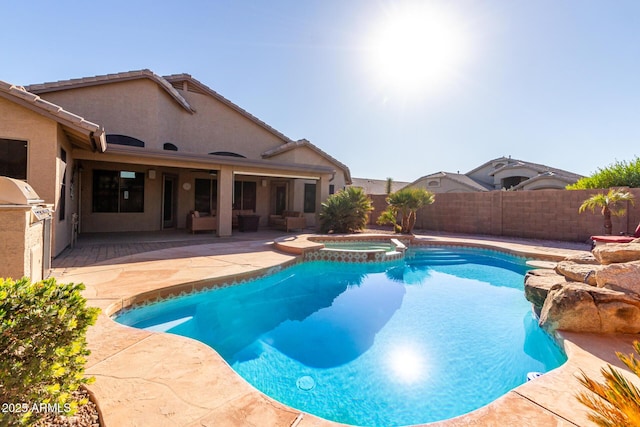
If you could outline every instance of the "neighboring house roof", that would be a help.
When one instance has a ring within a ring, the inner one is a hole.
[[[436,178],[447,178],[457,183],[467,187],[475,191],[489,191],[489,189],[467,176],[463,174],[440,171],[429,175],[424,176],[407,185],[407,187],[412,186],[421,181]]]
[[[564,170],[540,164],[502,156],[503,157],[496,158],[486,162],[466,173],[466,175],[471,175],[475,172],[486,167],[497,163],[504,162],[504,165],[488,174],[493,176],[494,174],[509,168],[522,167],[527,167],[539,173],[543,173],[549,171],[558,176],[562,176],[576,181],[584,176]]]
[[[38,94],[63,90],[79,88],[127,81],[141,79],[149,79],[157,84],[163,89],[180,105],[186,110],[191,113],[195,111],[186,100],[167,80],[147,69],[142,70],[130,71],[126,72],[88,77],[36,84],[26,86],[26,90]]]
[[[581,175],[577,174],[564,170],[547,166],[540,164],[514,159],[508,159],[510,163],[508,163],[489,174],[492,175],[505,170],[521,167],[528,168],[542,174],[549,172],[551,172],[554,176],[561,177],[576,181],[582,177]]]
[[[61,124],[66,135],[74,142],[79,145],[90,145],[93,150],[103,152],[106,150],[106,141],[104,129],[100,126],[66,110],[59,106],[43,99],[35,94],[29,92],[23,87],[12,85],[0,80],[0,97],[1,97],[49,118]]]
[[[351,184],[352,180],[349,168],[345,165],[304,138],[299,140],[294,142],[294,141],[275,147],[262,153],[262,158],[269,158],[283,153],[287,151],[296,149],[302,147],[306,147],[310,149],[326,159],[330,162],[335,164],[345,171],[345,184]]]
[[[382,195],[387,194],[387,180],[372,179],[364,178],[352,178],[352,182],[351,186],[355,187],[359,187],[364,190],[365,194],[376,195]],[[408,184],[408,182],[392,181],[391,192],[395,192],[402,188]]]
[[[532,185],[537,182],[552,179],[557,180],[564,182],[568,185],[576,182],[576,180],[565,176],[559,175],[551,171],[547,171],[540,174],[524,181],[517,185],[513,187],[512,186],[512,190],[518,190],[523,189]]]

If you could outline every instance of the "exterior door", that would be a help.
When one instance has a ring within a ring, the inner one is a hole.
[[[272,187],[272,192],[273,196],[272,203],[272,212],[277,215],[282,215],[283,211],[287,210],[287,199],[288,187],[286,183],[274,183]]]
[[[162,213],[162,229],[176,228],[177,196],[177,182],[178,180],[176,176],[164,174],[163,177],[163,190]]]

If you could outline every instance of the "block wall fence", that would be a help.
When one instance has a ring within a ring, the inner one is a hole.
[[[589,211],[579,214],[578,209],[584,200],[603,190],[536,190],[532,191],[497,191],[477,193],[436,193],[434,203],[419,210],[417,214],[415,229],[427,231],[528,238],[533,239],[558,240],[581,242],[588,240],[591,235],[604,234],[603,217],[597,209],[594,214]],[[630,204],[625,215],[618,217],[612,216],[613,234],[626,233],[633,233],[640,220],[640,189],[635,188],[629,190],[636,198],[636,206]],[[371,196],[375,210],[370,216],[369,223],[374,226],[379,215],[386,208],[385,195]]]

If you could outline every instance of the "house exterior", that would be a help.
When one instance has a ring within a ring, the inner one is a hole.
[[[56,212],[53,222],[53,256],[57,255],[72,242],[75,218],[79,232],[109,232],[150,231],[185,227],[189,213],[195,211],[216,217],[216,233],[221,236],[231,236],[235,218],[239,212],[260,215],[260,225],[267,225],[269,215],[291,210],[303,212],[308,226],[315,226],[317,210],[331,192],[344,188],[351,180],[349,168],[306,140],[292,140],[187,74],[160,77],[149,70],[128,72],[19,87],[0,82],[0,143],[9,146],[21,156],[19,161],[9,163],[0,156],[0,171],[20,170],[19,179],[26,180],[45,201],[52,204]]]
[[[357,187],[361,188],[368,195],[387,195],[387,180],[374,179],[362,178],[357,178],[353,177],[351,187]],[[409,184],[408,182],[398,181],[392,181],[391,186],[391,192],[395,192]]]
[[[502,190],[518,191],[523,190],[562,189],[582,178],[582,176],[568,171],[547,166],[506,157],[501,157],[489,161],[464,174],[445,172],[439,172],[421,177],[407,186],[424,188],[434,193],[467,192]]]

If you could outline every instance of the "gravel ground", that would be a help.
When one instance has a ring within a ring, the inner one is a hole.
[[[37,427],[100,427],[101,425],[97,408],[86,390],[81,389],[73,393],[75,399],[79,400],[85,398],[89,399],[88,403],[79,407],[79,408],[75,415],[67,417],[53,413],[48,413],[34,425]]]

